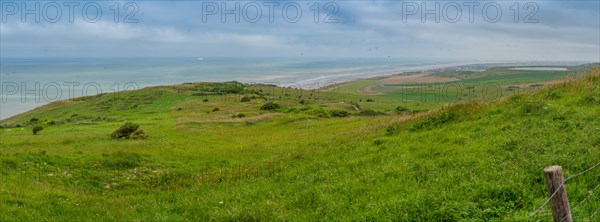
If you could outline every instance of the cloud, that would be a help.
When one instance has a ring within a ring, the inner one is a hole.
[[[569,60],[576,59],[594,61],[600,60],[600,3],[591,1],[563,2],[557,1],[535,2],[537,10],[534,14],[539,23],[522,23],[523,19],[532,13],[531,9],[524,7],[525,2],[519,2],[518,23],[514,22],[514,11],[510,7],[516,2],[498,2],[503,11],[501,20],[496,23],[486,22],[480,10],[475,13],[474,22],[470,22],[463,7],[463,16],[458,23],[450,23],[442,19],[439,23],[434,22],[431,14],[423,24],[419,15],[412,15],[403,23],[402,10],[403,1],[338,1],[327,7],[324,2],[318,2],[319,13],[315,14],[315,2],[297,2],[302,10],[302,18],[294,24],[286,21],[281,8],[292,1],[280,1],[280,7],[275,9],[272,23],[267,15],[267,7],[262,7],[262,19],[256,23],[250,23],[241,18],[238,24],[230,14],[226,23],[221,22],[220,14],[212,15],[209,22],[203,22],[202,2],[189,1],[173,2],[137,2],[139,9],[135,15],[139,23],[115,23],[108,12],[100,22],[90,23],[80,18],[73,22],[63,21],[56,23],[10,21],[2,24],[0,36],[0,53],[4,57],[29,56],[33,57],[54,56],[99,57],[126,56],[215,56],[298,56],[373,57],[428,58],[474,60],[482,59],[497,60]],[[323,23],[327,18],[338,23]],[[235,0],[216,3],[234,4]],[[264,1],[257,1],[258,5],[264,5]],[[424,4],[436,4],[432,0]],[[439,1],[442,6],[449,2]],[[240,2],[241,6],[249,2]]]

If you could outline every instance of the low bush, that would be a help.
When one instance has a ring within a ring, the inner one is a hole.
[[[122,125],[116,130],[111,134],[111,137],[115,139],[125,138],[129,139],[130,135],[136,131],[139,127],[139,125],[131,122],[128,122]]]
[[[37,135],[42,129],[43,131],[43,127],[41,126],[36,126],[32,128],[32,131],[33,135]]]
[[[272,102],[268,102],[266,103],[262,106],[259,108],[262,110],[273,110],[277,109],[281,107],[279,104]]]
[[[328,118],[332,117],[332,116],[331,112],[322,108],[315,108],[317,109],[313,109],[306,111],[305,110],[306,114],[307,114],[315,116],[322,118]]]
[[[133,132],[129,137],[130,139],[139,140],[147,139],[148,137],[148,136],[144,130],[140,128],[139,128]]]
[[[235,118],[242,118],[246,117],[246,115],[242,113],[240,113],[236,115],[233,115],[230,117]]]
[[[336,117],[346,117],[350,115],[351,114],[347,111],[343,110],[332,110],[330,111],[331,115],[331,116]]]
[[[315,109],[301,110],[307,114],[323,118],[340,117],[345,117],[350,116],[350,113],[346,111],[342,110],[328,110],[321,108],[317,108]]]
[[[394,135],[400,132],[400,126],[396,125],[391,125],[387,127],[386,128],[386,135]]]
[[[245,96],[239,101],[244,102],[250,102],[251,100],[251,98],[246,96]]]
[[[212,111],[212,112],[216,112],[221,110],[217,107],[218,108],[214,108]]]
[[[374,116],[385,115],[385,113],[377,111],[370,109],[365,109],[367,110],[363,110],[358,113],[359,116]]]
[[[396,111],[400,113],[408,112],[411,111],[407,108],[402,106],[399,106],[395,108]]]

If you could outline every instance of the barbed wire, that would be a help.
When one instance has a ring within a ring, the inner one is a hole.
[[[600,187],[600,183],[595,187],[593,188],[585,198],[581,201],[571,210],[570,214],[564,217],[560,220],[561,222],[567,218],[567,217],[572,216],[573,212],[586,201],[592,196],[597,188]]]
[[[576,177],[583,175],[597,167],[600,166],[600,162],[598,162],[591,167],[579,173],[572,175],[565,179],[563,181],[560,185],[544,203],[533,212],[530,216],[534,216],[535,215],[550,202],[550,201],[558,192],[565,184],[568,181]]]
[[[599,166],[600,166],[600,162],[597,163],[593,166],[589,168],[586,170],[574,175],[569,176],[565,181],[569,180],[575,177],[577,177],[586,173]]]

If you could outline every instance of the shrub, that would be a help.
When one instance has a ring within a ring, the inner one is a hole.
[[[398,133],[399,131],[400,133],[400,127],[396,125],[391,125],[387,127],[386,128],[386,135],[394,135]]]
[[[382,115],[386,114],[384,113],[370,109],[368,109],[360,111],[358,115],[361,116],[375,116]]]
[[[34,117],[35,118],[31,118],[29,122],[32,123],[36,123],[40,120],[39,119]]]
[[[276,103],[272,102],[268,102],[266,103],[262,106],[259,108],[262,110],[274,110],[280,108],[280,105]]]
[[[34,127],[33,127],[32,131],[33,135],[37,135],[37,133],[41,131],[42,129],[43,131],[43,127],[41,126],[36,126]]]
[[[201,101],[205,102],[208,102],[208,99],[204,99]]]
[[[139,127],[139,125],[131,122],[128,122],[122,125],[116,130],[111,134],[111,137],[115,139],[125,138],[129,138],[131,134],[135,132]]]
[[[369,99],[366,100],[366,102],[376,102],[374,100],[369,98]]]
[[[350,113],[344,110],[332,110],[330,111],[332,116],[335,117],[346,117],[350,115]]]
[[[415,109],[417,110],[412,110],[411,113],[414,114],[427,112],[430,110],[426,109]]]
[[[402,106],[397,106],[395,110],[400,113],[407,112],[411,111],[407,108]]]
[[[377,139],[373,141],[373,145],[380,146],[384,144],[385,142],[385,141],[378,139]]]
[[[221,110],[217,107],[218,108],[214,108],[212,111],[212,112],[216,112]]]
[[[330,118],[332,116],[330,111],[329,113],[329,111],[322,108],[316,108],[318,109],[314,109],[306,111],[307,114],[323,118]]]
[[[299,104],[304,105],[305,105],[306,101],[305,103],[305,100],[301,99],[299,102]]]
[[[232,118],[242,118],[246,117],[246,115],[242,113],[240,113],[236,115],[232,115]]]
[[[133,132],[129,137],[130,139],[139,140],[147,139],[148,136],[144,130],[140,128],[139,128]]]
[[[246,96],[244,96],[241,100],[241,102],[250,102],[251,100],[251,98]]]

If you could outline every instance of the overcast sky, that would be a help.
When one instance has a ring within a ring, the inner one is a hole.
[[[224,56],[261,57],[299,56],[314,57],[377,57],[475,60],[600,61],[600,5],[598,0],[585,1],[550,1],[529,3],[516,1],[480,2],[478,6],[463,2],[440,1],[412,2],[390,1],[332,1],[328,6],[327,1],[318,1],[319,13],[315,17],[316,1],[277,1],[280,5],[274,5],[272,1],[179,1],[159,1],[139,2],[129,5],[124,2],[118,2],[119,14],[115,16],[115,1],[98,1],[103,16],[97,18],[93,5],[84,10],[85,2],[69,6],[61,2],[50,4],[42,0],[36,13],[36,1],[20,2],[2,1],[2,22],[0,28],[0,52],[2,57],[119,57],[170,56],[201,57]],[[231,10],[236,8],[238,2],[238,11],[223,16],[224,6]],[[423,6],[432,12],[422,21]],[[34,14],[22,14],[24,7]],[[496,12],[498,7],[502,11],[500,16]],[[440,22],[435,22],[435,13],[439,18]],[[296,14],[298,7],[301,11],[301,15]],[[55,13],[60,10],[61,18]],[[439,6],[436,13],[436,2]],[[40,21],[35,21],[37,15]]]

